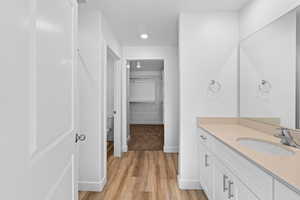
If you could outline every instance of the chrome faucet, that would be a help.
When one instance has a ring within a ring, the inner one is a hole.
[[[291,130],[287,128],[280,128],[276,129],[281,131],[280,132],[279,134],[275,134],[274,136],[280,138],[281,138],[281,143],[285,145],[293,147],[298,148],[300,149],[300,145],[296,143],[291,133]]]

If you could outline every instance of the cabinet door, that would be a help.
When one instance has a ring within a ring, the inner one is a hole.
[[[228,190],[227,196],[228,200],[258,200],[258,199],[254,193],[253,193],[237,178],[233,174],[229,173]]]
[[[299,200],[300,198],[300,194],[298,194],[291,190],[289,188],[277,181],[275,181],[274,188],[274,194],[275,198],[273,199],[278,200]]]
[[[214,163],[214,199],[219,200],[258,200],[254,194],[241,182],[237,179],[235,175],[230,172],[223,164],[215,160]]]
[[[214,165],[214,199],[219,200],[236,200],[237,194],[237,190],[235,178],[233,174],[224,166],[224,164],[215,160]]]
[[[258,200],[258,199],[244,184],[237,180],[235,180],[234,183],[236,187],[236,198],[234,199],[239,200]]]
[[[204,156],[205,166],[206,170],[207,182],[207,191],[208,189],[207,195],[209,199],[213,199],[213,170],[214,162],[212,154],[208,151],[207,150]]]
[[[208,198],[209,199],[213,199],[213,160],[211,152],[205,151],[203,156],[204,176],[206,194]]]
[[[202,181],[204,174],[205,167],[204,166],[204,161],[203,157],[204,159],[205,150],[203,146],[202,145],[201,143],[199,148],[200,164],[200,180],[201,184],[203,181]]]
[[[199,151],[200,159],[200,182],[202,187],[206,194],[208,192],[207,189],[207,179],[208,179],[206,166],[205,165],[205,158],[206,150],[202,144],[201,145],[199,149],[200,153]]]
[[[199,155],[200,153],[200,179],[201,185],[204,191],[209,199],[214,199],[212,198],[213,190],[213,159],[212,154],[208,151],[206,147],[201,145]]]
[[[223,200],[227,199],[228,188],[228,184],[229,178],[222,166],[218,165],[220,164],[216,162],[214,164],[214,195],[214,199],[219,200]]]

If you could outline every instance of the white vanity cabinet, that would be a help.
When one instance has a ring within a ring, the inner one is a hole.
[[[259,195],[255,194],[249,187],[250,186],[242,182],[239,176],[241,173],[236,173],[235,169],[232,169],[228,163],[230,160],[226,155],[226,157],[218,151],[216,151],[215,145],[220,146],[225,146],[224,144],[220,143],[213,137],[203,130],[199,128],[200,138],[200,145],[199,152],[201,160],[200,167],[200,179],[201,185],[207,196],[209,200],[259,200],[260,190],[257,192]],[[272,191],[265,190],[265,192],[270,192],[270,195],[266,194],[268,195],[263,194],[264,200],[272,200],[272,196]],[[260,182],[260,178],[255,177],[257,182]],[[253,180],[248,179],[251,184],[252,184]],[[243,178],[248,176],[241,176],[243,180]],[[222,152],[226,152],[225,148]],[[242,165],[247,168],[247,165]],[[240,164],[235,162],[238,166]],[[268,185],[265,185],[267,189]],[[268,199],[269,195],[271,199]],[[256,188],[253,190],[256,191]]]
[[[233,194],[229,192],[234,192],[232,191],[233,190],[229,191],[229,181],[231,177],[229,177],[228,172],[219,162],[215,161],[214,164],[214,180],[213,178],[214,186],[214,199],[217,199],[224,200],[229,198],[230,197],[228,196]],[[232,185],[231,184],[231,189],[233,189]]]

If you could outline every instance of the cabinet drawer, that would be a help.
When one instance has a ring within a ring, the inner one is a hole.
[[[239,178],[247,187],[261,199],[266,200],[272,200],[272,194],[273,178],[258,167],[225,145],[217,139],[213,138],[212,141],[212,150],[216,157],[226,164],[235,176]]]

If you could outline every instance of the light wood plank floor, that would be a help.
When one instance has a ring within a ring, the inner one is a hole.
[[[113,157],[114,149],[114,145],[113,141],[107,141],[107,156],[108,160],[112,155]]]
[[[108,181],[103,191],[99,193],[93,192],[80,192],[80,200],[207,200],[202,191],[196,191],[192,190],[188,191],[179,190],[177,183],[177,154],[164,153],[161,151],[131,151],[124,154],[121,159],[111,156],[108,161]]]

